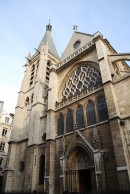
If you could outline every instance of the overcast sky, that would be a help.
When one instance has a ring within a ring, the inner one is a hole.
[[[25,55],[26,57],[30,51],[33,55],[35,51],[34,48],[37,48],[40,42],[44,35],[49,19],[51,19],[52,31],[52,35],[55,45],[60,56],[64,50],[73,33],[73,25],[78,25],[78,31],[90,34],[94,34],[95,32],[100,31],[103,36],[107,39],[117,52],[130,52],[130,0],[0,0],[0,100],[4,102],[4,109],[8,112],[15,113],[15,108],[17,101],[18,93],[20,90],[21,84],[24,74],[24,66],[26,62]]]

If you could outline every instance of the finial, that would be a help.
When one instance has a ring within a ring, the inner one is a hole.
[[[46,31],[51,31],[52,27],[50,24],[50,20],[49,18],[49,23],[46,27]]]
[[[76,31],[77,31],[78,25],[73,25],[73,30]]]

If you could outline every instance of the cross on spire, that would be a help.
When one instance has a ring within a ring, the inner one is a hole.
[[[78,25],[73,25],[73,30],[76,31],[77,31]]]

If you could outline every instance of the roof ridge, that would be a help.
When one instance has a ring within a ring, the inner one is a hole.
[[[90,36],[94,36],[92,34],[82,33],[84,32],[75,31],[75,33],[78,33]]]

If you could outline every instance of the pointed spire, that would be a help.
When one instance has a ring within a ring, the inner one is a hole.
[[[44,44],[48,43],[48,49],[50,53],[58,59],[59,59],[59,57],[54,43],[51,35],[52,26],[50,25],[50,21],[49,19],[49,23],[46,27],[46,32],[40,44],[39,45],[38,49],[36,50],[40,50],[41,45]]]
[[[30,51],[27,58],[30,59],[31,58],[31,54]]]
[[[27,60],[28,61],[32,60],[31,59],[31,54],[30,51],[27,57],[25,57]]]

